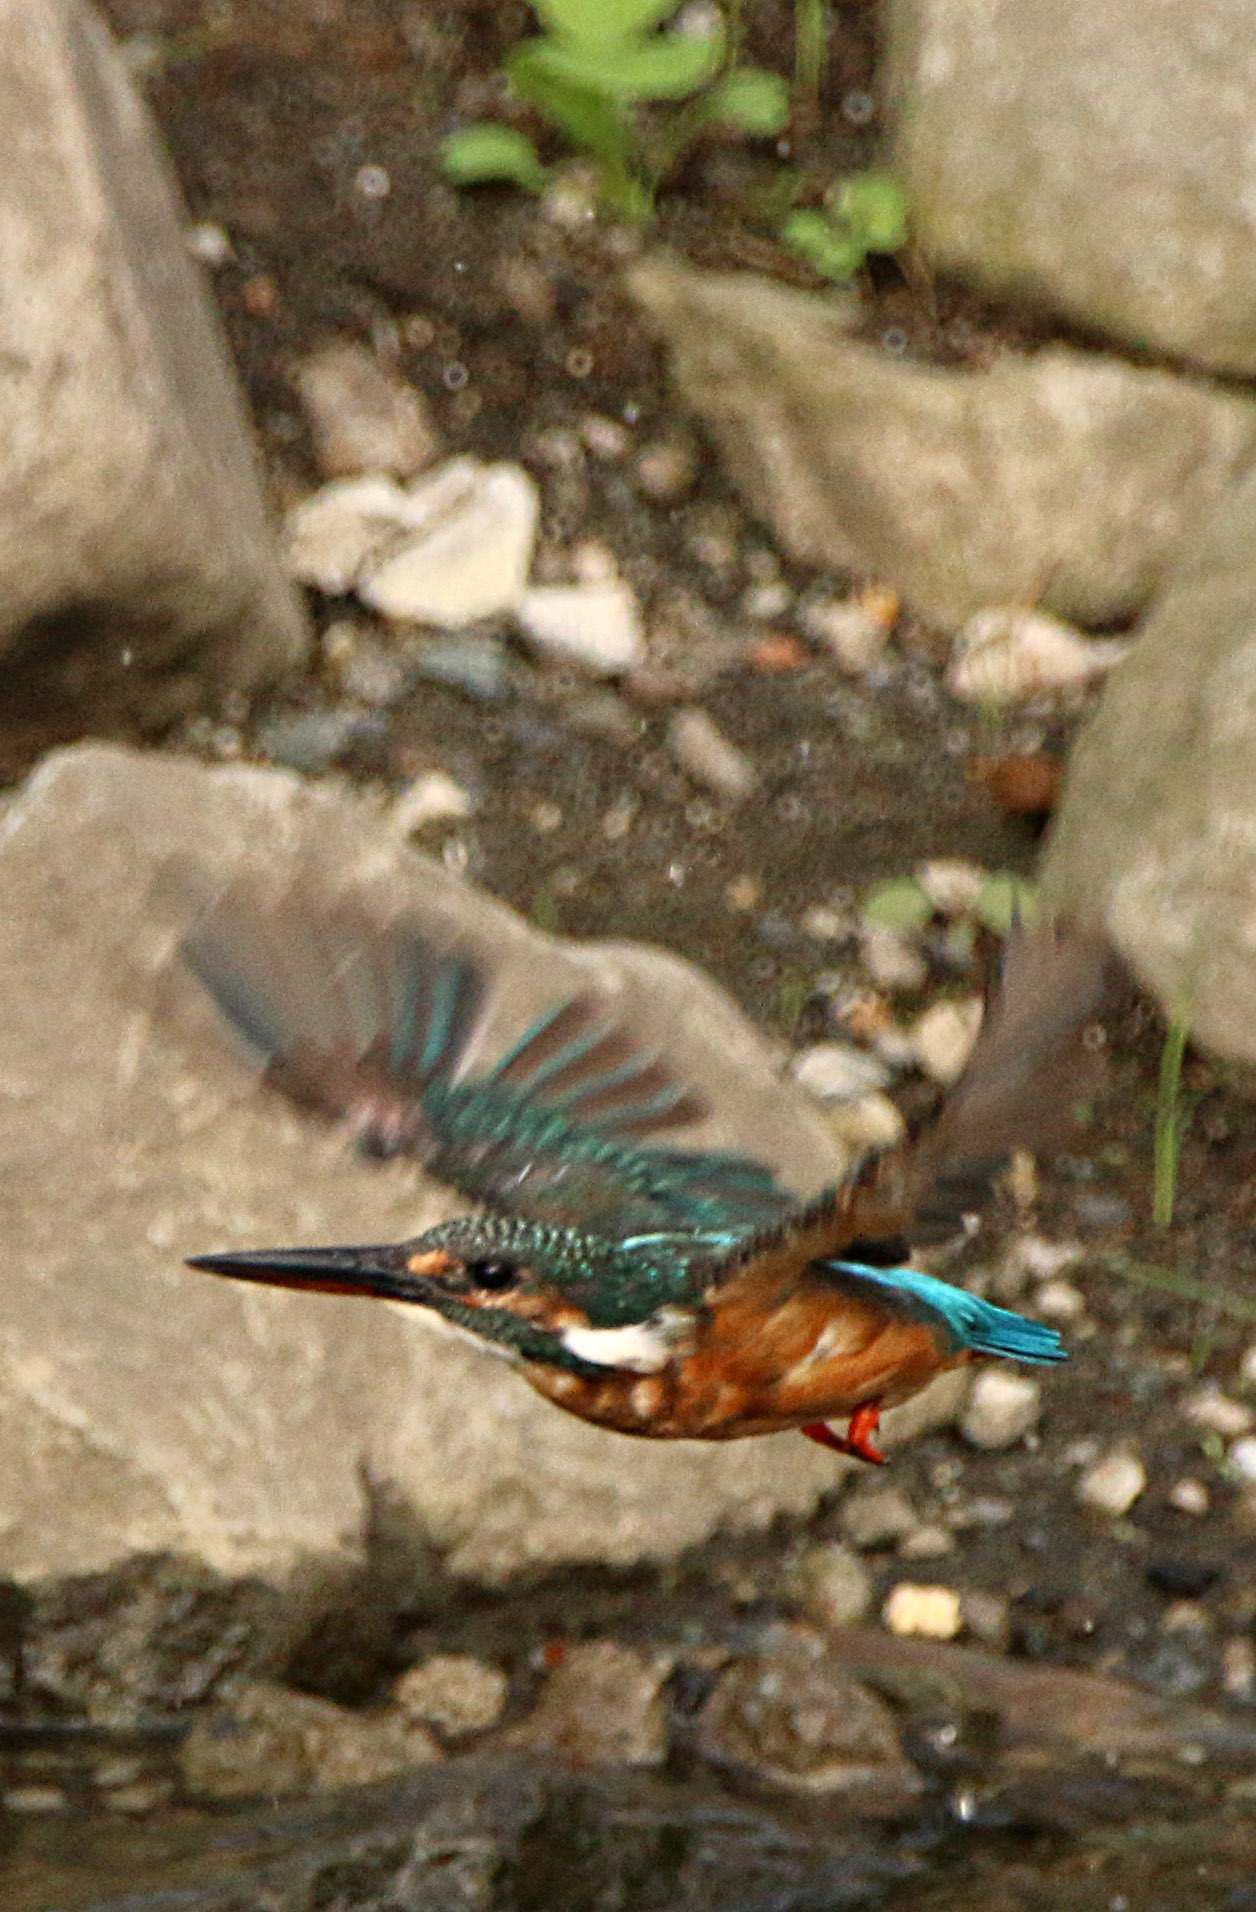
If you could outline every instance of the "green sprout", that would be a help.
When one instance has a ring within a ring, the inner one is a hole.
[[[1181,1070],[1188,1034],[1186,1023],[1176,1018],[1170,1021],[1162,1050],[1155,1111],[1153,1157],[1153,1221],[1156,1228],[1165,1230],[1171,1225],[1175,1206],[1180,1143],[1187,1119],[1181,1096]]]
[[[536,110],[572,149],[595,162],[601,205],[613,216],[641,224],[652,219],[657,191],[706,128],[725,125],[753,137],[773,138],[783,130],[789,114],[788,89],[780,76],[740,61],[735,36],[718,29],[702,36],[665,27],[677,0],[533,0],[544,31],[521,40],[506,57],[505,68],[515,95]],[[526,134],[485,121],[452,133],[441,150],[441,170],[455,184],[503,181],[539,194],[553,177]],[[640,108],[658,108],[662,124],[646,127]]]
[[[800,208],[788,214],[778,232],[784,243],[825,277],[841,282],[854,278],[870,254],[889,254],[900,250],[907,240],[906,207],[902,189],[891,175],[877,170],[852,176],[829,189],[822,206]]]

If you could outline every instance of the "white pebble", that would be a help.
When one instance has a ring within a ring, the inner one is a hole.
[[[312,353],[296,366],[291,377],[311,430],[317,462],[325,476],[336,477],[367,473],[388,473],[410,478],[432,462],[440,445],[423,396],[361,343],[344,340]]]
[[[910,991],[922,988],[927,976],[927,964],[903,933],[886,925],[864,919],[859,930],[862,963],[874,981],[883,988]]]
[[[827,648],[843,670],[852,675],[865,675],[886,651],[894,619],[887,621],[875,605],[870,605],[858,598],[843,600],[817,598],[807,600],[799,607],[798,622],[804,634]]]
[[[1250,1431],[1256,1418],[1251,1408],[1225,1395],[1214,1382],[1204,1385],[1183,1401],[1182,1406],[1187,1419],[1193,1423],[1219,1435],[1224,1439],[1231,1440]]]
[[[1224,1642],[1222,1653],[1222,1681],[1225,1691],[1232,1697],[1242,1700],[1250,1699],[1256,1686],[1256,1647],[1247,1635],[1233,1635]]]
[[[920,1016],[912,1032],[914,1045],[921,1067],[931,1079],[943,1085],[952,1084],[962,1074],[980,1029],[984,1006],[980,997],[975,996],[961,1001],[943,1001],[933,1005]]]
[[[827,1626],[853,1625],[864,1617],[871,1601],[873,1588],[870,1576],[859,1556],[839,1542],[823,1542],[806,1548],[786,1577],[786,1589],[814,1619]]]
[[[1209,1512],[1210,1498],[1207,1487],[1200,1481],[1192,1477],[1184,1477],[1173,1484],[1168,1495],[1169,1504],[1178,1511],[1196,1517],[1203,1517]]]
[[[1042,1236],[1027,1233],[1016,1236],[1009,1245],[1004,1260],[1004,1271],[1008,1276],[1022,1275],[1041,1282],[1055,1277],[1067,1267],[1082,1259],[1085,1252],[1083,1245],[1075,1240],[1053,1242]]]
[[[956,1637],[962,1626],[962,1610],[959,1594],[949,1587],[900,1582],[892,1590],[883,1607],[883,1619],[889,1630],[898,1636],[915,1636],[948,1641]]]
[[[211,270],[221,268],[235,257],[233,244],[227,230],[214,222],[198,222],[188,227],[184,235],[185,245],[193,257]]]
[[[1127,652],[1129,645],[1119,640],[1089,640],[1070,625],[1043,613],[1011,607],[986,610],[969,620],[956,637],[947,674],[947,683],[953,695],[965,701],[994,704],[1020,701],[1077,687],[1110,670]]]
[[[523,598],[535,543],[540,504],[536,483],[522,467],[510,464],[485,465],[472,458],[459,458],[406,489],[406,523],[411,528],[398,547],[366,567],[357,589],[364,602],[388,617],[457,630],[484,618],[517,610]]]
[[[398,1683],[394,1697],[404,1712],[452,1734],[483,1730],[495,1724],[506,1706],[509,1682],[499,1667],[462,1654],[439,1654],[405,1672]]]
[[[668,733],[672,752],[681,766],[695,781],[729,797],[741,798],[749,795],[758,782],[756,769],[750,759],[725,737],[705,711],[694,707],[675,712],[671,720]]]
[[[915,880],[938,912],[951,918],[969,913],[975,908],[988,875],[980,866],[955,859],[938,859],[919,866],[914,873]]]
[[[866,1051],[841,1042],[823,1042],[800,1052],[791,1061],[791,1071],[797,1081],[822,1100],[849,1101],[885,1087],[890,1079],[889,1071],[880,1059]]]
[[[1239,1385],[1246,1389],[1256,1390],[1256,1342],[1252,1342],[1245,1350],[1241,1360],[1239,1372]]]
[[[916,1560],[937,1558],[954,1551],[956,1543],[951,1533],[940,1525],[924,1524],[903,1538],[898,1547],[899,1556],[904,1559]]]
[[[1236,1440],[1228,1450],[1227,1461],[1230,1472],[1239,1480],[1246,1483],[1256,1482],[1256,1437],[1249,1436]]]
[[[332,597],[351,591],[366,560],[394,540],[405,522],[406,492],[390,478],[379,476],[330,483],[294,507],[287,515],[284,533],[284,561],[291,577]]]
[[[1001,1368],[992,1367],[981,1370],[975,1378],[960,1425],[964,1437],[973,1445],[982,1449],[995,1450],[1011,1447],[1037,1424],[1041,1408],[1041,1387],[1032,1377]]]
[[[842,941],[852,930],[852,922],[849,915],[829,905],[820,904],[807,907],[800,919],[800,925],[805,934],[817,941],[826,942]]]
[[[633,669],[643,661],[644,649],[639,607],[631,587],[621,583],[594,583],[569,586],[534,587],[525,592],[517,614],[521,628],[535,647],[550,661],[575,665],[597,676],[613,676]]]
[[[828,1113],[829,1126],[839,1141],[854,1154],[878,1153],[901,1144],[907,1137],[907,1126],[903,1116],[893,1101],[883,1093],[873,1092],[850,1102],[836,1104]]]
[[[1146,1471],[1139,1457],[1131,1449],[1120,1447],[1111,1450],[1087,1469],[1079,1481],[1076,1490],[1079,1501],[1086,1507],[1115,1519],[1128,1512],[1148,1484]],[[1256,1442],[1252,1442],[1253,1462],[1256,1463]],[[1256,1464],[1251,1477],[1256,1478]]]
[[[476,805],[470,793],[444,772],[436,770],[415,778],[394,802],[389,814],[389,821],[398,834],[408,836],[429,822],[442,820],[462,820],[474,814]]]
[[[1086,1312],[1085,1296],[1071,1283],[1063,1280],[1055,1280],[1044,1283],[1034,1296],[1035,1311],[1045,1319],[1067,1323],[1075,1323],[1081,1321]]]

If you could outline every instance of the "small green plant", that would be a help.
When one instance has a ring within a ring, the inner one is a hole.
[[[570,145],[597,165],[601,203],[614,216],[643,223],[653,217],[656,191],[707,127],[724,124],[753,137],[774,137],[785,127],[789,112],[788,88],[780,76],[728,56],[728,37],[719,25],[701,36],[663,27],[676,8],[676,0],[533,0],[545,31],[522,40],[507,56],[506,71],[516,95],[537,110]],[[539,193],[551,177],[530,139],[520,132],[491,123],[479,123],[452,133],[441,151],[442,171],[456,184],[502,180]],[[638,109],[644,106],[676,108],[660,125],[645,129]]]
[[[841,181],[826,193],[822,206],[796,209],[787,215],[779,229],[783,242],[824,276],[837,281],[849,280],[862,268],[869,254],[887,254],[897,252],[907,240],[906,204],[901,189],[891,175],[872,170]]]
[[[1181,1095],[1181,1073],[1188,1032],[1184,1020],[1170,1020],[1162,1051],[1157,1092],[1154,1131],[1153,1222],[1158,1229],[1167,1229],[1172,1223],[1176,1197],[1177,1173],[1180,1144],[1186,1121]]]
[[[1036,886],[1012,872],[998,871],[985,875],[968,914],[972,921],[1005,939],[1016,925],[1032,926],[1038,914]],[[923,929],[937,913],[932,899],[915,877],[890,879],[870,890],[863,904],[863,915],[870,921],[910,935]]]

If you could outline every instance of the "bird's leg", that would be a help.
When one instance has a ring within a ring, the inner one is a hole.
[[[804,1424],[800,1431],[810,1439],[834,1451],[852,1456],[876,1465],[886,1465],[886,1458],[872,1443],[872,1436],[877,1432],[880,1416],[880,1405],[876,1402],[870,1402],[862,1405],[850,1416],[847,1435],[837,1435],[825,1421]]]

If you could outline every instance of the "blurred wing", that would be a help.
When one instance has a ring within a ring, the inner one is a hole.
[[[486,1076],[458,1080],[486,993],[484,970],[467,953],[440,953],[424,934],[404,922],[384,931],[351,913],[264,907],[232,891],[199,919],[182,942],[182,955],[229,1021],[264,1061],[266,1081],[304,1108],[346,1122],[365,1154],[413,1156],[476,1202],[533,1219],[613,1235],[708,1226],[736,1231],[753,1228],[791,1205],[769,1170],[746,1157],[651,1148],[639,1138],[699,1119],[706,1111],[700,1098],[676,1085],[658,1056],[642,1051],[587,997],[570,998],[542,1016]]]

